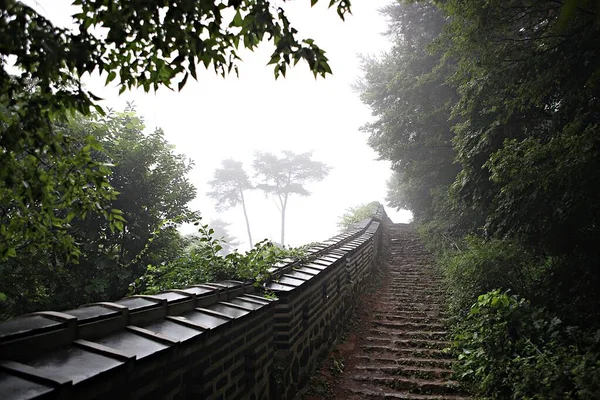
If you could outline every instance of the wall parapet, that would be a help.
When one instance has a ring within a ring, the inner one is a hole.
[[[344,232],[308,249],[309,261],[302,264],[289,260],[273,267],[270,272],[272,279],[264,286],[278,295],[276,300],[258,296],[252,284],[231,280],[197,285],[150,295],[132,296],[113,302],[100,302],[61,312],[37,312],[0,323],[0,391],[3,399],[28,399],[131,398],[279,399],[290,398],[306,383],[308,375],[327,352],[350,316],[357,296],[362,290],[376,262],[383,239],[383,229],[388,220],[381,206],[373,217],[360,222]]]

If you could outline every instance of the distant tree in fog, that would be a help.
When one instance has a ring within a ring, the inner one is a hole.
[[[311,160],[312,152],[297,154],[290,151],[283,151],[283,156],[281,157],[268,152],[256,152],[253,166],[256,172],[256,177],[260,177],[261,181],[256,187],[262,190],[267,194],[273,195],[278,201],[277,205],[281,214],[281,245],[285,245],[285,215],[288,203],[288,199],[291,194],[297,194],[303,196],[307,196],[311,193],[305,189],[303,185],[307,182],[314,181],[322,181],[328,174],[331,168],[321,162]]]
[[[236,237],[232,236],[229,230],[230,223],[227,222],[221,219],[214,219],[209,222],[209,227],[214,230],[213,238],[224,240],[219,244],[223,247],[221,251],[225,256],[231,252],[235,249],[239,247],[240,243]]]
[[[231,159],[222,160],[222,167],[215,170],[213,179],[209,183],[213,190],[206,194],[217,201],[217,211],[223,211],[241,204],[245,219],[250,248],[252,248],[253,244],[248,216],[244,196],[244,191],[253,189],[253,186],[241,162]]]

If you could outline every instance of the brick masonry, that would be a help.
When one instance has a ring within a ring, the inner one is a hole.
[[[265,287],[277,295],[277,300],[265,299],[249,284],[233,281],[203,284],[150,296],[134,296],[114,302],[104,302],[62,312],[40,312],[19,317],[0,324],[0,396],[3,400],[20,399],[106,399],[291,399],[305,383],[319,360],[325,356],[354,310],[354,301],[363,290],[381,250],[384,228],[388,221],[382,207],[373,218],[362,221],[347,231],[309,249],[310,261],[305,264],[283,263],[272,268],[273,279]]]

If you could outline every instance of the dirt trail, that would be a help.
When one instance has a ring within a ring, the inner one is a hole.
[[[348,336],[324,362],[320,372],[313,378],[308,395],[303,396],[304,400],[333,399],[353,400],[358,399],[469,399],[450,378],[452,361],[442,350],[448,346],[443,318],[444,314],[440,277],[417,235],[407,224],[395,224],[390,227],[390,244],[388,253],[372,284],[363,295]]]

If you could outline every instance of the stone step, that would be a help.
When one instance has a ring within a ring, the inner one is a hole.
[[[353,353],[347,359],[349,367],[344,372],[341,380],[336,386],[336,397],[348,400],[370,399],[465,400],[470,399],[452,379],[452,368],[456,361],[445,351],[450,345],[446,328],[447,307],[445,303],[447,294],[440,269],[434,266],[434,260],[425,249],[416,233],[407,231],[407,226],[400,225],[389,231],[391,242],[384,264],[377,272],[382,287],[371,293],[369,308],[358,313],[365,326],[359,339],[353,345]]]
[[[393,376],[415,378],[427,380],[446,380],[450,378],[452,374],[452,370],[445,368],[431,367],[416,365],[400,365],[396,366],[382,365],[374,364],[368,365],[358,365],[355,367],[357,371],[373,373]]]
[[[441,327],[440,324],[434,324],[436,323],[428,324],[422,324],[408,323],[396,320],[386,320],[380,319],[382,320],[376,320],[371,322],[372,327],[377,327],[386,328],[386,330],[390,330],[403,331],[411,328],[415,328],[415,329],[420,327],[431,326],[435,327],[439,329]]]
[[[394,335],[395,333],[402,334],[405,332],[423,332],[429,334],[438,334],[443,337],[447,336],[447,331],[443,325],[430,322],[426,323],[404,322],[396,320],[393,321],[381,319],[372,322],[380,322],[380,324],[373,325],[371,332],[382,335]],[[383,324],[394,324],[393,328],[389,328]]]
[[[418,394],[405,391],[392,391],[376,386],[371,389],[371,385],[365,384],[364,386],[358,389],[351,388],[347,391],[349,396],[345,400],[358,400],[362,399],[381,400],[469,400],[470,397],[459,395],[435,394]]]
[[[387,387],[392,389],[405,391],[417,394],[440,394],[442,395],[463,394],[460,390],[457,382],[448,380],[444,380],[422,379],[406,377],[394,377],[369,374],[352,376],[352,380],[360,382],[369,382],[369,383]]]
[[[440,323],[443,322],[445,313],[435,312],[420,312],[410,311],[396,310],[390,311],[386,310],[376,311],[376,316],[383,315],[390,316],[399,318],[422,319],[434,320],[438,320]]]
[[[364,338],[366,342],[372,345],[388,346],[390,349],[405,348],[420,348],[444,350],[450,346],[450,342],[446,341],[439,340],[419,339],[399,339],[375,337],[368,336]]]
[[[447,331],[427,330],[405,330],[403,331],[391,330],[371,329],[368,333],[374,337],[382,338],[401,339],[418,339],[439,340],[443,340],[447,339],[448,335]]]
[[[385,365],[411,365],[450,369],[452,365],[456,363],[456,359],[441,359],[417,357],[413,357],[409,356],[405,357],[395,357],[383,355],[378,355],[376,358],[363,355],[361,356],[356,356],[355,358],[358,363],[362,365],[374,364]]]
[[[359,347],[363,354],[382,354],[386,356],[396,356],[400,358],[407,357],[427,358],[438,359],[448,359],[449,355],[441,349],[431,348],[411,348],[407,347],[401,348],[390,348],[390,347],[377,344],[366,344]]]

